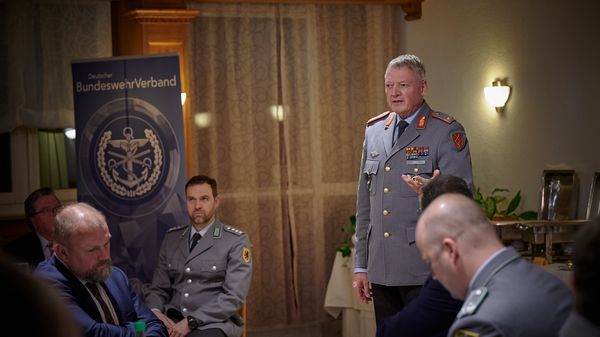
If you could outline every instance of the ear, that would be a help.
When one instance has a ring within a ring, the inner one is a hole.
[[[220,196],[217,196],[213,199],[215,199],[215,205],[217,208],[220,204]]]
[[[428,82],[427,80],[423,80],[421,90],[421,95],[424,96],[425,96],[428,90]]]
[[[66,262],[68,259],[68,254],[66,248],[66,247],[61,244],[57,243],[55,243],[54,246],[54,251],[57,256],[64,262]]]
[[[450,259],[450,260],[454,266],[457,262],[460,256],[458,249],[457,243],[454,239],[450,238],[444,238],[442,241],[442,247],[443,251],[447,252]]]

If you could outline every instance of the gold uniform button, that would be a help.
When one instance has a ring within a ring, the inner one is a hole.
[[[391,235],[387,232],[384,232],[384,237],[387,238]]]
[[[385,166],[385,171],[390,171],[391,169],[391,167],[389,166]]]
[[[389,190],[387,187],[383,189],[384,193],[388,193],[389,191]]]
[[[416,174],[419,170],[419,169],[415,167],[413,170]]]
[[[390,213],[389,212],[388,210],[384,210],[383,213],[384,216],[386,216]]]

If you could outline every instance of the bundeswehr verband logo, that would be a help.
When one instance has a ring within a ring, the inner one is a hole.
[[[163,164],[163,153],[159,139],[150,127],[139,130],[142,137],[138,137],[132,127],[126,125],[123,129],[121,138],[113,138],[112,130],[104,130],[98,146],[97,163],[103,183],[113,192],[121,197],[140,197],[151,191],[156,184],[160,176]]]
[[[131,208],[135,207],[136,217],[148,214],[160,208],[174,192],[176,182],[181,170],[181,156],[175,134],[171,125],[163,113],[150,103],[139,98],[120,98],[107,103],[94,112],[84,128],[78,151],[80,162],[87,164],[78,166],[86,180],[85,192],[99,204],[105,206],[108,212],[125,217],[132,216]]]

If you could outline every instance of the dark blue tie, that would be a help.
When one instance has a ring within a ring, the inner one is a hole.
[[[404,132],[405,128],[409,125],[406,121],[402,120],[401,121],[395,124],[393,146],[397,143],[396,142],[400,137],[403,132]]]

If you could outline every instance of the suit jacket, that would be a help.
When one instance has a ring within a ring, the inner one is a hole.
[[[377,337],[419,336],[420,337],[445,337],[457,314],[462,305],[462,301],[452,298],[450,294],[439,281],[435,280],[429,275],[418,296],[399,312],[393,316],[385,319],[378,329],[377,333]]]
[[[412,123],[410,123],[392,148],[392,140],[394,125],[394,113],[385,113],[369,121],[365,133],[358,188],[356,224],[355,267],[368,269],[369,282],[389,286],[421,285],[430,271],[423,262],[415,242],[415,228],[420,213],[418,196],[401,178],[402,174],[416,174],[430,178],[436,168],[443,174],[451,174],[462,178],[472,187],[472,172],[469,146],[462,125],[449,116],[431,110],[424,102]]]
[[[239,230],[215,220],[213,224],[190,253],[189,249],[190,225],[173,228],[168,231],[161,246],[158,264],[146,296],[146,302],[150,308],[160,310],[164,313],[170,309],[178,310],[186,317],[191,315],[201,323],[199,329],[220,328],[228,337],[241,336],[243,323],[238,313],[246,297],[251,281],[252,262],[249,249],[250,245],[247,235]]]
[[[31,232],[18,238],[4,247],[4,251],[18,262],[27,262],[33,271],[39,263],[45,259],[43,249],[40,240],[35,232]]]
[[[477,336],[546,337],[558,336],[561,327],[569,315],[572,305],[572,294],[563,281],[539,267],[525,260],[512,248],[506,248],[485,265],[471,282],[469,289],[469,295],[450,330],[448,336]]]
[[[129,284],[126,276],[118,267],[113,267],[112,272],[103,285],[105,290],[109,297],[120,322],[120,326],[102,323],[101,315],[93,299],[82,282],[54,255],[39,265],[35,272],[39,276],[47,280],[59,290],[59,294],[64,298],[69,309],[83,330],[86,336],[91,337],[109,336],[114,337],[135,337],[134,324],[137,320],[146,322],[146,336],[168,337],[168,333],[164,325],[138,297]]]

